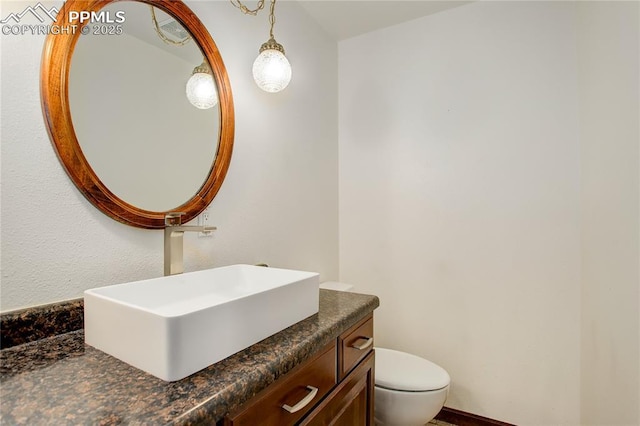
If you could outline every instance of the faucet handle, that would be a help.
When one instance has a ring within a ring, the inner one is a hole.
[[[186,213],[182,212],[170,212],[165,215],[165,225],[168,226],[177,226],[181,225],[181,217]]]

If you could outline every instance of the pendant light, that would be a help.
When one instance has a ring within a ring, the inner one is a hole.
[[[276,41],[273,33],[273,29],[275,24],[275,6],[276,0],[271,0],[269,17],[270,27],[270,39],[262,45],[259,51],[259,55],[254,62],[252,69],[254,80],[262,90],[273,93],[278,92],[286,88],[290,81],[292,73],[290,63],[286,57],[283,46]],[[264,0],[259,0],[258,7],[254,10],[250,10],[243,5],[239,0],[231,0],[232,4],[237,7],[245,14],[256,15],[258,11],[264,7]]]

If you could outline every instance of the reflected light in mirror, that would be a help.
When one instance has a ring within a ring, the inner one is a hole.
[[[127,203],[155,212],[172,211],[194,196],[206,181],[215,161],[219,137],[219,101],[205,98],[199,99],[199,105],[208,109],[195,108],[185,94],[185,86],[196,65],[205,61],[199,45],[193,41],[180,45],[169,44],[157,36],[149,20],[149,10],[145,3],[118,1],[103,7],[104,12],[125,11],[127,18],[122,33],[116,37],[81,37],[76,44],[69,72],[69,105],[75,130],[82,152],[96,174],[111,192]],[[199,153],[186,161],[176,161],[176,148],[186,152]],[[171,20],[176,28],[180,24],[160,9],[155,11],[160,23]],[[208,61],[196,68],[211,72]],[[203,73],[207,77],[212,85],[214,81],[210,74]]]
[[[216,105],[218,100],[218,96],[214,80],[209,66],[205,60],[203,60],[202,64],[194,69],[192,75],[189,79],[186,86],[186,95],[190,103],[194,106],[200,109],[209,109]]]

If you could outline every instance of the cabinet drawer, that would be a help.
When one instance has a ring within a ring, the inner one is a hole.
[[[331,344],[310,360],[302,364],[278,380],[243,406],[238,412],[230,414],[225,420],[225,425],[238,426],[242,425],[281,426],[294,424],[310,411],[336,385],[336,361],[337,357],[335,344]]]
[[[338,365],[339,380],[342,380],[373,348],[373,315],[369,315],[340,336],[338,343],[339,347],[339,367]]]

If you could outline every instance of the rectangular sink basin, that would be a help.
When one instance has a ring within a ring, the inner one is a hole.
[[[223,359],[318,312],[319,304],[319,277],[318,273],[245,265],[234,265],[92,289],[84,292],[85,343],[166,381],[179,380]]]

